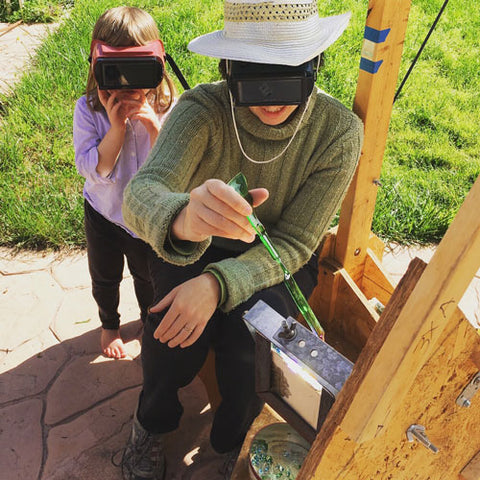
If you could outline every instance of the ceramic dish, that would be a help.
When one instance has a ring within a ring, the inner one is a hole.
[[[297,476],[303,462],[307,455],[311,445],[302,437],[287,423],[274,423],[263,428],[256,434],[251,443],[248,459],[249,463],[250,480],[294,480]]]

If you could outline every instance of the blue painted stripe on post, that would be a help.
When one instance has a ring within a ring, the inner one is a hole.
[[[365,58],[362,57],[360,61],[360,69],[373,74],[377,73],[380,67],[383,62],[383,60],[381,60],[374,62]]]
[[[375,43],[383,43],[386,39],[391,30],[390,28],[382,30],[377,30],[367,26],[365,26],[364,38],[371,41]]]

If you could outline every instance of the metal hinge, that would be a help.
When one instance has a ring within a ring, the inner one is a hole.
[[[471,380],[456,400],[456,404],[463,407],[468,407],[471,405],[471,401],[473,397],[478,391],[480,388],[480,372],[479,371]]]

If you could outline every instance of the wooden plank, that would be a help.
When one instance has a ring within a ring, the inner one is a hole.
[[[377,352],[372,359],[372,364],[362,381],[357,393],[359,398],[370,399],[369,401],[361,401],[357,408],[348,412],[344,420],[344,429],[354,440],[363,441],[378,435],[378,425],[384,425],[396,409],[404,393],[417,373],[431,353],[449,317],[455,309],[480,265],[480,217],[477,211],[480,200],[480,179],[477,179],[446,234],[440,243],[417,285],[401,311],[389,311],[393,318],[388,323],[390,329],[375,329],[370,351]]]
[[[334,317],[336,328],[342,335],[345,340],[354,345],[360,350],[364,347],[370,335],[377,323],[379,315],[360,289],[347,273],[345,269],[341,269],[339,277],[338,288],[337,301],[335,305],[335,312]]]
[[[357,285],[362,276],[377,193],[377,182],[380,175],[393,101],[395,91],[410,7],[410,0],[370,0],[366,22],[366,27],[386,34],[385,42],[373,43],[365,40],[362,50],[362,58],[372,57],[374,61],[383,61],[376,73],[370,73],[360,68],[353,110],[364,120],[365,130],[365,138],[359,165],[341,208],[335,252],[335,257],[346,269]]]
[[[392,296],[394,289],[394,283],[387,272],[384,270],[380,261],[376,256],[373,251],[368,248],[362,280],[361,289],[368,300],[375,297],[385,306]]]
[[[480,480],[480,451],[469,462],[462,471],[460,475],[460,480]]]
[[[372,337],[356,362],[349,378],[340,392],[315,441],[300,474],[300,479],[311,479],[318,467],[323,469],[325,465],[335,465],[336,447],[339,437],[344,439],[342,443],[343,455],[350,459],[353,454],[355,443],[349,440],[347,435],[337,430],[341,425],[348,409],[352,407],[359,385],[369,369],[372,362]],[[400,281],[384,313],[380,318],[376,330],[381,332],[389,329],[389,322],[393,317],[388,311],[400,311],[415,287],[416,282],[425,269],[425,263],[419,259],[414,259],[410,264],[405,274]],[[338,461],[338,466],[342,467],[342,461]],[[327,478],[335,478],[333,474]]]
[[[338,283],[340,274],[341,266],[330,258],[327,258],[320,261],[318,279],[317,285],[309,299],[309,303],[320,322],[323,328],[327,330],[333,327],[334,311],[338,289]]]
[[[385,245],[383,241],[372,232],[370,232],[369,239],[368,248],[373,252],[376,257],[380,262],[382,261],[385,250]]]
[[[345,269],[341,268],[334,260],[326,258],[320,263],[318,283],[309,300],[310,305],[326,331],[326,336],[329,343],[331,338],[340,338],[357,352],[354,356],[356,358],[366,342],[379,316],[360,289],[350,277]],[[341,345],[332,345],[345,355]],[[348,353],[347,357],[352,358]]]
[[[472,403],[470,408],[456,406],[456,399],[478,369],[472,359],[472,352],[480,352],[480,339],[470,324],[465,320],[462,312],[456,307],[431,354],[397,403],[398,407],[385,424],[378,426],[380,434],[364,441],[356,441],[344,428],[344,420],[348,411],[357,409],[362,402],[371,402],[370,396],[358,395],[356,372],[371,368],[369,358],[361,355],[350,378],[342,390],[314,444],[297,479],[302,480],[315,478],[331,480],[425,480],[454,479],[480,448],[480,400]],[[419,424],[425,426],[428,437],[439,450],[438,454],[434,454],[418,442],[409,443],[406,437],[406,431],[411,424]],[[407,273],[409,279],[391,299],[397,310],[408,297],[412,286],[412,278],[418,277],[422,270],[421,260],[416,259]],[[378,329],[389,325],[384,325],[381,317]]]

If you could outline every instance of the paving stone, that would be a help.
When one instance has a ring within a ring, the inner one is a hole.
[[[55,317],[55,313],[60,304],[61,290],[48,272],[40,271],[25,275],[0,276],[0,326],[2,333],[0,344],[0,348],[12,350],[19,345],[39,335],[42,331],[46,330]]]
[[[14,400],[37,394],[44,390],[57,373],[61,365],[65,363],[68,357],[66,350],[57,340],[50,331],[45,331],[35,338],[18,347],[4,357],[0,365],[0,403]]]
[[[56,258],[56,254],[52,252],[38,252],[22,250],[16,250],[4,247],[0,247],[0,273],[4,275],[18,274],[22,273],[33,272],[39,270],[43,270],[48,268]]]
[[[53,262],[51,267],[52,275],[62,288],[66,289],[81,288],[91,288],[91,281],[88,269],[88,263],[86,251],[79,251],[72,254],[59,257]]]
[[[27,67],[33,57],[34,52],[39,46],[47,33],[54,30],[58,24],[45,24],[21,25],[11,30],[3,35],[0,45],[0,62],[3,71],[0,81],[0,92],[4,93],[8,93],[14,84],[19,78],[23,69]],[[8,27],[8,24],[0,23],[0,32]]]
[[[212,419],[212,414],[205,389],[201,380],[197,376],[191,384],[179,391],[179,398],[184,408],[184,412],[178,429],[167,436],[166,444],[167,466],[167,480],[189,480],[195,471],[211,472],[218,470],[218,462],[213,461],[215,454],[210,444],[209,438]],[[213,475],[202,477],[206,480],[215,480]]]
[[[110,459],[113,453],[124,446],[130,432],[132,415],[137,401],[140,389],[136,388],[119,394],[106,402],[93,408],[77,418],[68,423],[57,426],[51,429],[48,436],[48,456],[45,466],[43,478],[50,480],[119,480],[121,476],[119,469],[113,466]],[[88,390],[92,392],[92,387]]]
[[[7,480],[33,480],[38,478],[42,460],[42,436],[41,425],[42,401],[37,399],[25,401],[0,409],[0,418],[1,432],[0,439],[1,465],[0,478]]]
[[[382,259],[382,266],[386,272],[388,272],[397,285],[398,283],[406,271],[411,261],[417,257],[428,263],[434,254],[435,247],[411,247],[409,248],[394,244],[390,244],[386,246],[384,255]]]
[[[45,416],[45,423],[49,425],[56,424],[72,416],[88,409],[100,402],[114,395],[119,391],[142,384],[142,374],[140,362],[130,359],[114,360],[95,354],[78,357],[69,362],[50,388],[47,397],[47,406]]]
[[[75,354],[100,352],[100,345],[101,323],[98,316],[98,309],[89,289],[75,289],[64,291],[61,303],[53,321],[51,327],[56,336],[64,343],[67,349]],[[121,334],[125,341],[134,340],[137,336],[140,324],[136,321],[139,317],[139,309],[134,295],[132,280],[128,278],[122,281],[120,289],[120,305],[119,310],[121,317]],[[136,356],[137,346],[133,344],[126,347],[130,356]]]
[[[54,457],[49,455],[43,480],[98,480],[100,471],[102,480],[117,480],[121,478],[120,469],[113,467],[111,460],[112,454],[121,451],[115,458],[119,460],[131,429],[131,420],[140,389],[122,393],[108,402],[111,408],[104,406],[94,408],[68,424],[51,429],[48,441],[49,452],[57,452]],[[167,435],[166,440],[167,468],[166,480],[187,480],[200,467],[204,471],[217,471],[219,463],[209,443],[209,436],[212,417],[205,390],[201,381],[197,377],[190,385],[180,390],[179,397],[185,410],[178,430]],[[216,480],[214,476],[207,476],[200,480]],[[116,416],[110,418],[112,408]]]
[[[480,329],[480,279],[477,277],[475,277],[470,284],[462,298],[459,303],[460,308],[470,322],[476,329]]]

